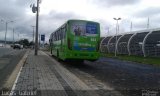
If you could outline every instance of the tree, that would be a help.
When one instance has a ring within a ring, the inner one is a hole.
[[[29,46],[29,42],[28,39],[23,39],[19,41],[19,45],[20,44],[24,46]]]
[[[32,40],[30,43],[29,41],[29,46],[34,46],[34,42]]]

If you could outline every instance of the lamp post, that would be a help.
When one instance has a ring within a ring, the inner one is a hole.
[[[34,13],[38,13],[36,15],[36,28],[35,41],[35,55],[38,55],[38,33],[39,19],[39,3],[41,3],[41,0],[37,0],[37,6],[36,8],[34,3],[32,7],[32,5],[31,3],[32,8],[32,12]]]
[[[15,34],[16,34],[15,30],[17,30],[17,28],[13,28],[13,41],[12,42],[14,46],[15,40]]]
[[[15,29],[13,27],[13,46],[14,44],[14,33]]]
[[[34,42],[34,29],[36,26],[31,25],[31,26],[33,29],[33,44]]]
[[[6,43],[7,31],[8,23],[13,23],[15,21],[4,21],[3,19],[0,21],[5,22],[6,28],[4,42],[5,40],[4,45],[6,48]]]
[[[117,39],[117,34],[119,31],[118,19],[119,20],[121,20],[121,18],[114,18],[112,19],[116,20],[116,36],[115,49],[115,58],[117,55],[117,45],[116,47]]]
[[[37,0],[37,8],[36,21],[36,31],[35,44],[35,55],[38,55],[38,31],[39,19],[39,0]]]

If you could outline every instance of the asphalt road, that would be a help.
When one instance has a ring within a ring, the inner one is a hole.
[[[16,50],[9,48],[0,48],[0,90],[7,79],[7,77],[9,77],[12,72],[13,71],[15,67],[21,59],[26,51],[27,50],[22,49],[24,50]]]
[[[107,85],[111,86],[111,87],[120,92],[125,96],[142,96],[143,92],[150,91],[158,92],[158,95],[153,95],[156,96],[160,96],[160,68],[155,67],[151,65],[141,64],[130,62],[123,61],[110,58],[100,58],[99,60],[93,63],[93,62],[86,61],[82,64],[77,64],[77,62],[73,63],[73,62],[68,64],[64,63],[61,64],[64,66],[73,73],[77,75],[79,78],[83,78],[84,80],[84,73],[86,73],[92,76],[98,80],[99,80]]]
[[[8,48],[0,47],[0,57],[13,51],[15,51],[11,48]]]

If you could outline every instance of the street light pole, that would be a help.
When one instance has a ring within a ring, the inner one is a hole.
[[[116,36],[115,49],[115,58],[117,55],[117,45],[116,47],[117,39],[117,34],[119,31],[118,19],[119,20],[121,20],[121,18],[114,18],[112,19],[116,20]]]
[[[34,42],[34,30],[35,26],[31,26],[33,29],[33,44]]]
[[[39,15],[39,0],[37,0],[37,8],[36,13],[37,11],[36,18],[36,31],[35,44],[35,55],[38,55],[38,27]]]
[[[10,21],[8,22],[7,21],[5,22],[6,28],[5,37],[4,41],[5,40],[4,46],[6,47],[6,43],[7,31],[8,23],[13,22],[14,21]],[[5,20],[0,20],[3,21]]]
[[[34,3],[32,6],[32,3],[30,7],[32,7],[32,11],[33,13],[37,13],[36,16],[36,28],[35,41],[35,55],[38,55],[38,24],[39,20],[38,22],[39,18],[39,3],[41,3],[41,0],[37,0],[37,6],[36,8]]]
[[[131,20],[130,31],[131,33],[132,30],[132,22]]]
[[[149,20],[149,16],[148,18],[147,25],[147,29],[149,29],[149,22],[150,24]]]
[[[14,27],[13,29],[13,45],[14,43]]]
[[[6,27],[5,38],[5,42],[4,46],[6,47],[6,41],[7,29],[8,25],[7,27],[8,23],[7,21],[6,23]]]

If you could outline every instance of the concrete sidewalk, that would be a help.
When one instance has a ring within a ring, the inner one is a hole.
[[[112,90],[111,90],[106,87],[105,87],[102,89],[97,89],[97,87],[91,86],[90,86],[85,82],[81,80],[75,75],[72,73],[53,58],[49,56],[45,53],[43,51],[39,51],[37,56],[34,55],[34,51],[32,50],[28,50],[30,51],[26,53],[27,58],[26,58],[25,62],[21,68],[19,73],[18,74],[14,84],[10,93],[10,96],[123,96],[116,92],[117,93],[110,94]],[[103,94],[98,94],[105,89],[105,94],[103,91]]]
[[[45,53],[41,51],[39,51],[38,56],[34,56],[34,51],[30,50],[30,51],[26,60],[26,61],[21,69],[16,81],[12,89],[12,94],[9,96],[17,96],[21,95],[26,96],[32,95],[41,96],[98,96],[94,90],[89,87],[76,76],[65,68],[60,65],[57,61],[50,57]]]

